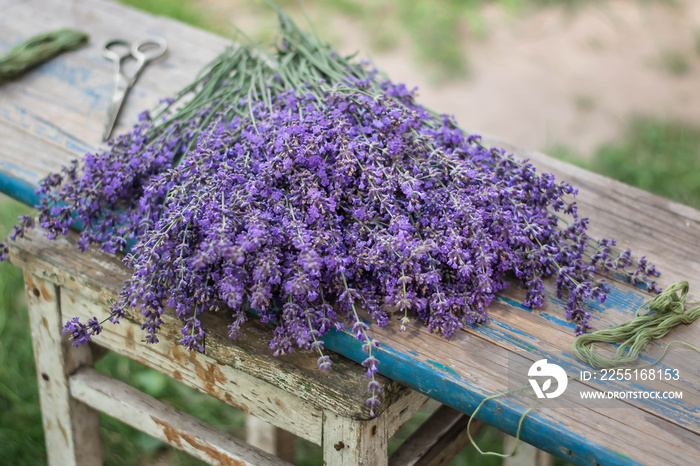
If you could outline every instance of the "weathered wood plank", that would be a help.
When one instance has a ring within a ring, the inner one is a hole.
[[[42,418],[49,464],[59,466],[98,464],[102,462],[102,445],[99,416],[96,411],[70,397],[67,377],[69,372],[84,364],[90,364],[92,359],[89,347],[73,348],[61,334],[59,290],[55,285],[38,277],[25,273],[25,286],[27,297],[30,323],[42,412]]]
[[[365,404],[367,379],[363,376],[364,370],[357,364],[332,354],[333,369],[325,373],[319,371],[316,364],[317,356],[309,353],[297,352],[279,357],[273,357],[268,347],[270,327],[253,320],[245,324],[241,338],[234,344],[228,335],[226,316],[206,314],[202,316],[203,327],[207,332],[205,354],[221,363],[250,374],[318,406],[333,407],[340,414],[356,418],[369,418],[369,410]],[[69,290],[95,302],[105,304],[117,298],[117,294],[129,273],[123,264],[113,255],[97,251],[82,254],[75,249],[75,234],[52,241],[47,240],[38,229],[27,233],[23,239],[10,243],[11,259],[14,264],[43,276]],[[395,401],[410,394],[410,390],[381,376],[378,380],[382,387],[380,412]],[[171,317],[168,321],[177,341],[180,322]],[[139,339],[142,333],[138,328],[134,337]],[[140,312],[135,312],[134,319],[141,319]]]
[[[358,419],[369,419],[369,410],[365,403],[367,380],[361,366],[333,353],[329,354],[333,363],[332,370],[325,372],[319,372],[317,364],[317,355],[300,351],[275,358],[270,355],[269,342],[272,327],[255,322],[246,323],[245,330],[236,342],[232,342],[227,333],[228,320],[214,315],[202,315],[201,321],[207,334],[207,338],[205,351],[207,355],[225,364],[251,374],[297,396],[317,406],[333,410],[340,415]],[[411,393],[408,388],[382,377],[378,381],[381,387],[379,413],[395,402]]]
[[[259,449],[268,453],[273,454],[286,461],[293,462],[294,458],[295,450],[294,446],[295,436],[288,432],[265,421],[259,419],[251,414],[246,414],[246,441],[251,445]]]
[[[118,325],[105,328],[100,337],[95,339],[95,343],[117,352],[223,401],[230,405],[283,428],[314,443],[320,444],[322,432],[322,411],[292,394],[227,365],[204,354],[189,351],[177,343],[178,327],[174,318],[165,316],[161,341],[156,345],[148,345],[139,337],[140,325],[125,319]],[[101,320],[110,315],[106,307],[92,302],[68,289],[62,292],[63,321],[74,315],[84,319],[94,316]]]
[[[420,393],[412,390],[409,395],[404,396],[393,402],[387,409],[386,415],[387,421],[387,434],[389,438],[393,436],[399,428],[413,416],[429,399],[426,395]]]
[[[213,465],[257,466],[262,464],[283,466],[290,464],[247,444],[236,438],[210,426],[195,418],[153,398],[126,384],[90,368],[85,368],[70,377],[70,391],[72,396],[84,403],[109,415],[201,460]]]
[[[79,155],[87,151],[103,146],[100,140],[112,91],[113,79],[111,63],[100,56],[103,44],[116,37],[137,40],[158,36],[165,38],[169,45],[167,58],[148,67],[134,86],[114,134],[128,130],[136,121],[139,113],[156,105],[159,99],[172,95],[190,82],[201,68],[223,50],[230,41],[165,18],[146,15],[134,9],[106,1],[74,2],[70,3],[35,0],[3,9],[6,13],[0,15],[0,45],[10,46],[37,33],[72,25],[90,34],[90,46],[74,52],[63,54],[26,75],[21,79],[3,86],[4,92],[0,94],[0,123],[14,130],[23,129],[35,137]],[[52,154],[38,154],[22,150],[12,156],[26,155],[46,159],[53,163],[57,158]]]
[[[469,442],[469,435],[475,436],[485,425],[478,421],[474,421],[468,426],[469,418],[468,416],[444,405],[438,408],[415,432],[408,437],[398,450],[389,457],[389,465],[394,466],[434,466],[446,464],[464,448]]]
[[[174,79],[160,80],[161,68],[150,68],[137,85],[144,91],[134,93],[122,121],[132,121],[138,111],[146,107],[146,99],[173,93],[209,59],[223,47],[223,40],[161,18],[155,22],[147,15],[100,1],[78,3],[71,9],[34,0],[2,12],[0,23],[18,20],[9,28],[0,28],[0,45],[59,23],[82,25],[94,38],[92,47],[57,58],[54,65],[36,70],[20,82],[4,87],[0,97],[0,122],[10,139],[17,128],[24,128],[23,138],[33,140],[25,151],[15,143],[10,155],[4,154],[0,143],[0,167],[9,160],[18,168],[13,173],[31,180],[40,178],[42,164],[56,164],[52,150],[33,152],[41,143],[63,148],[58,158],[81,154],[80,143],[97,146],[102,120],[94,117],[107,103],[99,103],[109,92],[110,76],[97,47],[111,33],[125,30],[114,16],[134,24],[133,36],[159,31],[171,44],[171,56],[159,65]],[[550,299],[544,308],[533,312],[517,305],[523,291],[513,285],[489,308],[492,323],[463,331],[448,343],[417,326],[405,335],[393,335],[394,327],[373,330],[383,343],[383,356],[398,363],[380,365],[380,370],[468,413],[484,396],[509,389],[508,364],[511,354],[525,352],[532,361],[544,356],[562,363],[571,375],[581,367],[570,354],[573,335],[570,325],[564,322],[560,304]],[[581,464],[603,458],[612,463],[636,459],[650,464],[695,461],[700,463],[696,403],[684,399],[679,403],[618,401],[617,408],[594,409],[580,403],[565,409],[540,409],[525,423],[524,440]],[[576,168],[542,155],[510,147],[499,141],[485,139],[486,144],[509,148],[519,157],[531,157],[540,170],[549,171],[580,188],[579,212],[592,218],[590,232],[596,237],[615,236],[621,245],[648,256],[662,271],[661,283],[666,285],[680,279],[690,279],[692,300],[700,296],[700,213],[694,210]],[[121,284],[112,274],[90,279],[96,273],[105,274],[105,269],[89,261],[119,266],[118,260],[99,255],[75,256],[75,270],[70,279],[52,264],[50,245],[38,251],[45,266],[29,265],[54,280],[75,280],[75,286],[83,286],[90,299],[102,301],[101,280],[117,287]],[[645,294],[624,286],[603,306],[591,305],[594,329],[628,320]],[[495,401],[480,412],[480,417],[513,434],[517,422],[519,404]],[[683,380],[676,386],[686,393],[698,394],[697,355],[670,350],[678,355]],[[665,341],[677,338],[692,342],[700,338],[697,324],[675,330]],[[48,124],[37,116],[84,112],[82,124],[72,117]],[[73,83],[65,76],[90,70],[91,86]],[[53,88],[88,100],[81,103],[63,103]],[[22,159],[37,159],[23,175]],[[347,355],[359,358],[358,348],[342,347]],[[22,251],[14,250],[20,262],[28,259]],[[77,94],[93,86],[93,96]]]
[[[486,330],[498,328],[493,321],[490,325],[475,328],[468,333],[461,333],[449,342],[426,332],[419,326],[404,334],[394,333],[393,323],[386,329],[374,329],[386,348],[401,351],[410,363],[410,368],[385,366],[388,370],[395,369],[398,373],[389,373],[399,380],[406,381],[425,393],[435,396],[435,385],[425,378],[412,379],[416,367],[425,364],[435,380],[444,377],[464,390],[451,401],[467,412],[474,409],[482,393],[497,393],[508,388],[508,354],[524,345],[515,341],[508,346],[505,337],[499,340]],[[70,241],[63,239],[53,248],[54,243],[45,240],[36,232],[32,232],[22,241],[10,245],[13,262],[17,257],[20,262],[32,256],[36,262],[24,266],[41,268],[38,264],[52,264],[45,269],[55,268],[56,274],[52,278],[69,286],[76,284],[80,287],[88,283],[86,294],[99,287],[96,282],[120,282],[107,276],[121,265],[116,259],[102,256],[92,257],[92,252],[85,255],[73,250]],[[647,414],[631,411],[626,420],[609,419],[604,410],[597,410],[598,422],[614,431],[630,431],[630,438],[620,438],[614,446],[630,452],[636,449],[648,450],[651,458],[660,458],[657,451],[642,440],[648,435],[653,435],[671,444],[682,442],[693,456],[698,453],[692,449],[697,442],[697,433],[688,437],[688,432],[668,421],[649,423]],[[537,350],[540,341],[546,350],[548,333],[556,330],[572,342],[573,336],[557,322],[504,301],[492,304],[494,319],[506,324],[512,315],[525,316],[533,320],[527,327],[529,332],[542,337],[528,340],[531,347]],[[571,442],[582,442],[574,426],[590,421],[591,411],[580,403],[571,415],[557,410],[545,415],[546,410],[539,410],[538,425],[556,426],[561,431],[568,424],[572,437]],[[586,434],[586,442],[605,444],[610,441],[604,430]],[[534,440],[524,431],[524,439],[532,443],[547,441],[540,428],[534,428],[531,435],[535,435]],[[517,420],[517,410],[510,420],[500,415],[501,427],[514,430]],[[82,269],[99,271],[92,280],[86,274],[83,279],[65,277],[79,277],[86,272],[78,272],[82,265]],[[532,360],[553,355],[543,350],[533,351]],[[479,359],[464,358],[470,354],[480,354]],[[684,454],[674,450],[670,455],[680,457]],[[560,444],[552,448],[561,454]],[[577,451],[565,445],[566,457],[569,450]],[[60,266],[55,265],[57,260],[64,261]],[[626,406],[621,401],[617,406]],[[106,299],[102,288],[102,299]],[[502,409],[493,408],[495,413]]]
[[[37,229],[38,235],[31,231],[17,241],[8,241],[7,245],[11,252],[10,259],[12,263],[53,283],[71,290],[79,292],[87,298],[100,303],[105,303],[114,298],[114,291],[121,289],[124,281],[129,276],[124,274],[123,265],[119,257],[96,250],[91,250],[88,256],[79,256],[75,257],[65,254],[69,251],[74,251],[75,247],[73,231],[66,237],[59,237],[52,241],[47,240]]]
[[[523,427],[523,440],[560,456],[569,456],[574,462],[585,463],[592,458],[603,458],[606,453],[597,450],[597,445],[604,445],[615,454],[608,457],[613,465],[612,456],[635,458],[647,464],[664,464],[671,460],[681,464],[691,458],[700,462],[700,438],[696,432],[688,430],[672,420],[664,419],[654,408],[647,412],[621,400],[615,400],[603,407],[596,407],[577,398],[578,390],[568,389],[566,393],[568,405],[561,407],[548,407],[543,404],[528,416]],[[513,388],[509,375],[508,356],[512,350],[479,338],[478,334],[458,334],[450,341],[442,341],[419,330],[409,337],[398,334],[398,325],[391,323],[387,327],[373,330],[382,343],[378,352],[380,361],[391,360],[391,365],[385,365],[382,369],[387,375],[466,413],[471,413],[487,394],[501,393]],[[521,413],[537,401],[533,395],[527,397],[511,395],[488,403],[481,409],[478,418],[487,420],[513,435]],[[548,357],[559,363],[560,354],[534,350],[525,353],[532,361]],[[521,376],[516,385],[527,385],[526,373]],[[345,351],[347,357],[362,357]],[[693,411],[692,401],[684,411]],[[674,445],[674,448],[660,448],[659,445]],[[683,409],[678,409],[679,416],[685,414]],[[595,429],[581,428],[596,425]]]
[[[388,439],[386,421],[386,412],[371,420],[366,421],[351,419],[339,416],[331,411],[324,411],[323,438],[324,464],[328,466],[353,466],[357,465],[372,466],[386,466],[388,462]]]
[[[246,441],[251,445],[261,450],[271,454],[276,454],[277,445],[276,432],[278,428],[248,413],[246,416],[245,426],[246,432]]]
[[[0,138],[3,142],[0,148],[0,171],[29,182],[36,186],[43,177],[50,172],[59,170],[63,164],[76,157],[73,153],[49,143],[44,140],[33,137],[21,129],[11,128],[6,125],[0,124]],[[56,155],[50,160],[39,157],[28,157],[27,154],[41,154],[43,153],[52,153]],[[18,138],[18,133],[23,136]]]

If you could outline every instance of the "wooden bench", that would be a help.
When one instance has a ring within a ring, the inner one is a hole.
[[[297,436],[323,446],[327,464],[387,464],[387,439],[426,402],[426,396],[381,376],[382,404],[375,417],[370,417],[366,403],[366,380],[360,365],[340,356],[333,356],[334,370],[324,373],[318,371],[314,354],[300,353],[273,358],[268,346],[270,328],[256,321],[244,324],[240,339],[233,343],[227,335],[227,318],[219,315],[207,315],[203,323],[207,333],[204,353],[190,352],[177,343],[181,326],[176,316],[166,316],[160,344],[147,345],[141,336],[140,314],[137,310],[118,326],[107,326],[95,343],[139,362]],[[93,347],[72,347],[61,332],[62,323],[76,316],[87,319],[95,315],[102,319],[109,315],[108,301],[115,299],[123,281],[130,276],[129,270],[113,255],[97,252],[79,253],[75,246],[75,235],[56,241],[48,241],[39,229],[11,245],[12,262],[24,269],[29,312],[39,378],[43,418],[51,464],[96,464],[101,457],[98,410],[213,464],[235,464],[234,459],[249,464],[279,464],[283,462],[162,403],[125,384],[92,369]],[[458,430],[450,433],[461,447],[465,442],[466,417],[453,410],[441,410],[442,421],[460,423]],[[432,429],[432,443],[446,438],[448,429],[439,435]]]
[[[571,377],[588,368],[572,356],[573,326],[565,321],[560,301],[554,297],[550,280],[546,305],[535,311],[521,307],[525,292],[514,284],[490,306],[491,323],[464,330],[448,341],[415,324],[406,334],[397,332],[398,322],[373,331],[381,343],[379,354],[384,409],[371,419],[364,405],[364,381],[355,363],[365,357],[350,332],[335,332],[326,338],[326,346],[334,351],[334,371],[324,375],[315,370],[315,358],[302,354],[273,359],[267,352],[262,324],[250,323],[241,339],[231,343],[221,331],[223,317],[209,316],[206,323],[209,333],[204,354],[189,353],[173,343],[178,323],[169,318],[166,327],[172,337],[154,346],[143,345],[137,316],[117,326],[109,326],[94,342],[101,347],[117,351],[324,447],[324,460],[329,464],[386,464],[386,439],[429,397],[445,404],[425,430],[435,434],[393,458],[396,462],[423,457],[434,463],[445,460],[436,451],[451,453],[465,441],[466,418],[484,398],[527,383],[527,366],[543,358],[561,365]],[[64,163],[98,148],[112,87],[111,64],[100,57],[101,44],[116,37],[138,40],[158,35],[169,41],[168,59],[148,67],[133,90],[116,131],[126,130],[139,112],[181,88],[227,44],[226,40],[163,18],[156,18],[113,3],[95,0],[66,4],[44,0],[31,0],[16,4],[0,2],[0,47],[5,48],[36,33],[71,26],[91,34],[90,47],[61,56],[12,83],[0,86],[0,190],[28,203],[32,201],[32,186]],[[115,296],[128,272],[116,257],[96,251],[81,254],[75,250],[72,236],[48,242],[37,230],[21,241],[9,243],[12,262],[24,268],[49,457],[52,464],[91,464],[101,459],[95,408],[101,410],[214,464],[243,461],[249,464],[280,463],[275,457],[213,429],[92,369],[93,349],[71,347],[59,333],[63,322],[75,316],[105,315],[106,301]],[[681,377],[667,388],[684,393],[682,400],[612,399],[601,405],[572,396],[580,388],[595,391],[628,390],[630,385],[597,380],[571,381],[566,394],[573,394],[558,405],[542,404],[523,421],[521,437],[534,446],[577,464],[700,464],[698,354],[674,348],[663,367],[677,369]],[[488,139],[486,143],[506,148],[579,188],[580,211],[591,218],[590,233],[595,237],[616,237],[621,245],[650,258],[662,272],[662,286],[686,278],[696,301],[700,288],[700,212],[537,154]],[[590,304],[594,330],[629,320],[648,294],[613,278],[613,289],[605,305]],[[488,401],[475,418],[513,435],[523,412],[535,403],[533,397],[518,394]],[[666,340],[700,341],[698,325],[679,328],[648,351],[657,356]],[[654,385],[638,382],[634,388],[647,391]],[[431,426],[447,424],[455,428],[438,430]]]

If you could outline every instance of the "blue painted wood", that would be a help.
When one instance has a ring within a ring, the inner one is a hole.
[[[69,129],[70,118],[60,119],[56,115],[70,117],[82,116],[84,124],[97,128],[105,111],[111,84],[107,71],[100,71],[105,64],[96,47],[74,54],[68,54],[35,71],[22,83],[3,88],[6,96],[12,94],[18,98],[4,100],[0,91],[0,124],[25,132],[19,137],[35,138],[47,143],[66,154],[79,155],[96,148],[99,131],[90,139],[91,131],[86,131],[87,136],[78,136]],[[467,414],[471,413],[486,396],[493,395],[482,388],[488,373],[477,374],[482,380],[473,379],[438,360],[432,360],[423,353],[413,351],[410,346],[384,342],[377,351],[381,373]],[[543,331],[557,329],[571,335],[573,326],[564,319],[556,299],[550,296],[550,305],[537,312],[524,308],[508,289],[492,305],[494,315],[499,309],[530,320],[532,327],[517,325],[505,318],[494,317],[490,324],[471,329],[471,333],[508,351],[525,351],[533,358],[546,358],[564,367],[569,374],[574,374],[582,367],[570,352],[548,353],[538,349],[540,342],[548,337]],[[615,452],[614,443],[604,445],[593,443],[583,434],[583,426],[567,425],[553,417],[535,411],[524,421],[522,436],[524,440],[576,464],[636,464],[633,460]],[[15,159],[11,167],[0,160],[0,190],[29,205],[37,204],[33,183],[47,173],[23,168]],[[599,327],[609,325],[609,321],[631,315],[641,302],[640,293],[630,288],[620,288],[611,294],[605,305],[591,304],[592,321]],[[506,398],[490,401],[479,411],[478,418],[513,435],[521,414],[532,401]],[[685,402],[662,402],[657,400],[641,403],[643,409],[660,419],[677,419],[678,424],[691,427],[697,432],[698,408]],[[349,330],[339,332],[333,331],[324,338],[328,348],[358,362],[365,358],[360,345]],[[30,34],[27,24],[14,24],[9,16],[0,16],[1,34]],[[154,101],[154,92],[136,89],[130,97],[131,104],[139,110],[150,106],[147,101]],[[0,44],[17,42],[18,38],[0,37]],[[43,112],[60,105],[59,111],[52,117]],[[618,383],[599,384],[604,389],[620,388]],[[174,73],[179,67],[167,62],[162,65]],[[50,167],[53,160],[42,160],[43,166]],[[182,86],[173,83],[173,91]]]
[[[35,193],[36,186],[24,180],[15,177],[0,170],[0,192],[9,196],[31,207],[33,207],[38,204],[39,199]]]
[[[379,361],[379,372],[387,377],[402,383],[442,403],[470,415],[488,395],[483,393],[478,386],[470,384],[453,371],[435,364],[429,365],[406,353],[386,345],[382,345],[376,350]],[[527,416],[522,426],[521,439],[575,464],[586,465],[597,463],[607,465],[621,465],[642,464],[600,445],[593,444],[583,436],[539,415],[535,410]],[[477,414],[476,418],[514,436],[523,412],[530,407],[510,401],[505,397],[486,402]],[[332,331],[324,337],[326,347],[360,364],[366,357],[358,341],[348,328],[344,331]]]

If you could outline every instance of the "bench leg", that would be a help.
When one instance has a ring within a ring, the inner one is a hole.
[[[274,426],[252,415],[246,414],[246,440],[249,444],[266,452],[274,455],[285,461],[294,462],[294,456],[295,452],[294,447],[294,435],[280,428]]]
[[[49,282],[25,272],[25,286],[27,297],[32,340],[38,380],[43,424],[49,464],[65,466],[102,464],[103,458],[99,416],[97,412],[70,397],[67,379],[68,375],[82,365],[92,365],[92,355],[89,346],[73,347],[63,334],[60,309],[60,288]]]
[[[329,411],[324,411],[323,428],[323,452],[324,464],[328,466],[349,466],[354,465],[377,466],[386,466],[388,462],[388,435],[386,419],[386,412],[374,419],[366,421],[360,421],[339,416]]]

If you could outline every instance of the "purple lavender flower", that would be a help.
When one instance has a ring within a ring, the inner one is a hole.
[[[103,329],[96,317],[90,318],[86,324],[81,323],[77,317],[76,317],[71,320],[67,321],[63,330],[63,333],[70,333],[72,343],[75,347],[81,344],[85,344],[95,335],[99,335]]]
[[[228,50],[200,81],[165,103],[164,111],[143,115],[132,131],[112,141],[107,151],[89,155],[41,181],[39,222],[51,237],[64,233],[78,221],[85,225],[78,244],[84,250],[95,244],[112,253],[134,244],[124,261],[134,271],[111,310],[115,324],[133,307],[141,311],[147,343],[157,343],[164,309],[170,305],[183,322],[181,343],[191,350],[204,351],[204,334],[199,315],[224,310],[230,315],[229,333],[234,339],[254,308],[261,321],[276,324],[269,343],[275,355],[287,354],[298,348],[318,353],[318,369],[328,370],[332,360],[324,353],[323,336],[333,328],[342,329],[347,323],[363,346],[371,414],[379,404],[377,341],[371,337],[371,324],[383,326],[396,317],[404,330],[411,321],[423,322],[428,330],[449,337],[463,327],[488,321],[488,304],[515,279],[526,289],[525,306],[540,307],[544,302],[544,278],[554,277],[558,295],[566,301],[565,312],[580,334],[588,328],[587,299],[605,300],[606,283],[598,276],[618,269],[635,284],[659,273],[642,257],[634,264],[629,251],[616,251],[614,240],[593,241],[587,234],[588,219],[580,216],[574,200],[576,189],[499,149],[483,147],[478,136],[465,134],[450,116],[437,116],[414,102],[415,91],[380,78],[376,70],[345,60],[302,34],[290,23],[283,23],[284,37],[276,66],[271,66],[249,47]],[[84,325],[74,318],[64,327],[75,343],[84,343],[102,330],[94,318]],[[23,218],[15,236],[32,226],[31,218]]]

